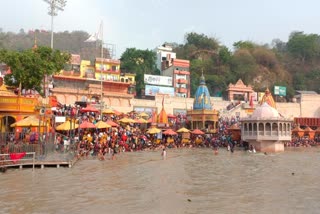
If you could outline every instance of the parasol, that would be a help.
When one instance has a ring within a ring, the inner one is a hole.
[[[39,122],[39,118],[38,118],[35,116],[30,116],[28,117],[27,117],[17,122],[10,125],[10,127],[30,127],[30,126],[32,127],[39,126],[39,124],[40,122],[40,126],[45,126],[44,122],[42,121]]]
[[[78,128],[80,126],[74,122],[70,122],[70,120],[69,120],[65,122],[56,127],[56,130],[62,131],[66,131]]]
[[[187,133],[191,131],[187,129],[183,127],[184,128],[181,128],[176,132],[181,133]]]
[[[165,131],[162,133],[165,135],[176,135],[178,134],[171,129],[169,129]]]
[[[85,121],[81,123],[80,126],[81,129],[93,128],[97,128],[96,127],[93,123],[86,121]]]
[[[100,121],[96,123],[95,126],[97,129],[109,128],[112,126],[107,123],[102,121]]]
[[[157,128],[153,127],[154,128],[150,128],[147,132],[149,134],[156,134],[161,132],[161,130]]]
[[[87,107],[81,109],[80,112],[99,112],[99,110],[92,106],[88,105]]]
[[[197,135],[201,135],[206,134],[204,132],[198,129],[193,130],[191,133]]]

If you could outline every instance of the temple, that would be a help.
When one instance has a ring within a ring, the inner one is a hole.
[[[267,88],[264,95],[263,96],[260,102],[260,105],[265,104],[263,103],[267,103],[270,106],[274,108],[276,108],[276,104],[271,93],[268,88]]]
[[[245,101],[249,100],[252,96],[254,92],[254,91],[250,85],[246,86],[240,78],[236,83],[237,84],[232,84],[230,83],[227,90],[228,92],[228,98],[230,101],[237,100],[245,100]]]
[[[212,105],[210,99],[210,94],[205,82],[205,79],[203,73],[202,74],[200,80],[200,84],[197,89],[196,91],[194,100],[193,105],[193,109],[187,111],[187,117],[191,124],[191,129],[200,129],[205,131],[208,133],[216,133],[217,125],[219,114],[217,110],[212,110]]]
[[[272,107],[265,101],[262,105],[255,109],[255,110],[251,116],[241,119],[241,140],[245,141],[254,146],[257,151],[266,152],[284,152],[284,142],[289,142],[291,139],[291,129],[292,119],[282,117],[276,109]]]

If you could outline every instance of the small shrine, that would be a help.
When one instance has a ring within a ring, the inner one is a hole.
[[[254,91],[250,85],[246,86],[240,78],[236,83],[237,84],[232,84],[230,83],[227,90],[228,92],[228,98],[230,101],[237,100],[241,100],[248,101],[252,96],[254,92]]]
[[[278,111],[274,108],[270,106],[266,101],[260,106],[256,108],[252,115],[248,117],[241,119],[241,140],[245,141],[254,146],[257,151],[264,152],[280,152],[284,151],[284,142],[291,141],[291,125],[293,121],[280,115]]]
[[[162,107],[162,108],[157,117],[157,121],[158,127],[167,127],[168,125],[168,117],[166,112],[164,108],[164,98],[163,96]]]
[[[263,96],[260,102],[260,106],[261,105],[265,103],[266,103],[270,106],[274,108],[276,108],[276,104],[271,93],[269,89],[267,88],[264,95]]]
[[[217,126],[219,114],[220,113],[216,110],[212,110],[212,105],[210,99],[210,94],[205,82],[205,79],[203,73],[202,74],[200,80],[200,84],[197,89],[195,95],[193,106],[193,109],[187,111],[187,117],[191,124],[191,129],[197,129],[204,130],[208,133],[216,133],[217,131]]]

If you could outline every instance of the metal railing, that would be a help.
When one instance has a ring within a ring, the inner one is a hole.
[[[14,166],[20,166],[28,164],[29,166],[32,162],[32,170],[34,170],[35,166],[35,152],[26,152],[24,156],[20,159],[12,159],[11,156],[13,154],[0,154],[0,168],[2,168]],[[23,154],[21,153],[14,153],[17,154]]]

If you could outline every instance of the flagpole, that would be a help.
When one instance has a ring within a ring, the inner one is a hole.
[[[103,102],[103,86],[102,71],[104,67],[103,45],[103,23],[102,20],[100,25],[101,41],[101,58],[102,68],[100,68],[100,72],[101,86],[101,96],[100,111],[100,118],[102,121],[102,110],[103,106],[102,108]]]

